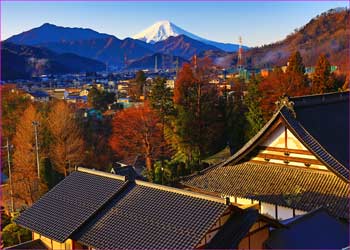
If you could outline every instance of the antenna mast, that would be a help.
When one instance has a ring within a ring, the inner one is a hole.
[[[238,58],[237,67],[239,71],[243,69],[243,53],[242,42],[242,38],[243,37],[239,36],[239,43]]]

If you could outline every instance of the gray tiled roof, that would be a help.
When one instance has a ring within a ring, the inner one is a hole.
[[[73,172],[39,200],[31,207],[26,210],[16,219],[16,223],[57,241],[63,242],[88,219],[104,204],[115,195],[124,183],[123,181],[81,172]]]
[[[201,174],[187,178],[182,184],[189,187],[208,191],[213,193],[252,199],[264,202],[302,210],[305,211],[310,211],[321,206],[327,207],[333,215],[345,218],[349,218],[349,202],[348,198],[350,193],[348,184],[330,172],[317,170],[312,170],[289,166],[277,165],[269,163],[257,163],[246,162],[236,165],[227,165],[213,168]]]
[[[187,191],[139,181],[126,181],[118,179],[123,177],[97,171],[84,169],[79,169],[66,178],[31,207],[22,213],[16,221],[20,225],[57,241],[62,242],[68,238],[71,238],[89,246],[106,249],[124,248],[194,248],[214,224],[229,208],[222,199],[203,195]]]
[[[131,184],[124,194],[114,200],[93,220],[72,238],[84,244],[97,248],[108,249],[114,248],[129,249],[146,249],[153,248],[157,249],[172,248],[194,248],[216,221],[223,214],[227,207],[225,204],[199,198],[189,196],[182,194],[158,189],[153,187]]]

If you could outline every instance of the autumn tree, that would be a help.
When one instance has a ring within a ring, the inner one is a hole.
[[[112,131],[112,117],[108,116],[103,116],[98,113],[88,113],[84,119],[80,121],[80,127],[82,128],[85,145],[85,150],[86,150],[83,164],[96,169],[107,171],[108,167],[112,165],[113,158],[113,154],[111,149],[109,145],[109,139],[111,135]]]
[[[1,134],[2,138],[12,138],[15,134],[16,130],[16,126],[20,120],[24,110],[28,107],[29,103],[29,99],[24,92],[16,88],[17,87],[13,84],[0,85],[1,97],[1,109],[2,107],[1,119],[2,129]]]
[[[312,85],[311,90],[313,94],[321,94],[335,90],[334,88],[335,80],[330,68],[331,67],[329,62],[326,56],[324,55],[320,55],[317,62],[315,69],[315,71],[312,77]]]
[[[16,88],[15,84],[0,85],[1,103],[1,136],[3,144],[9,138],[10,144],[16,132],[16,128],[21,118],[24,111],[27,107],[30,101],[26,96],[24,92]],[[7,156],[6,152],[1,150],[1,162],[2,172],[8,175]]]
[[[269,75],[260,82],[259,86],[259,90],[261,94],[261,107],[264,119],[269,120],[276,108],[276,104],[275,103],[281,95],[282,96],[289,91],[289,85],[286,79],[286,76],[280,68],[276,67]]]
[[[64,176],[67,176],[69,168],[67,167],[79,165],[83,161],[84,155],[84,142],[81,133],[74,116],[74,112],[69,108],[68,104],[62,101],[58,101],[52,108],[49,114],[48,119],[48,125],[53,138],[53,142],[51,146],[50,157],[54,165],[54,168],[60,173],[64,174]]]
[[[219,108],[219,98],[217,89],[215,85],[209,83],[212,71],[210,62],[206,59],[198,60],[194,58],[192,64],[184,64],[179,74],[175,84],[174,95],[174,101],[177,114],[175,124],[175,129],[178,140],[178,149],[182,151],[186,156],[188,164],[194,164],[199,167],[202,158],[213,152],[214,146],[220,147],[219,143],[216,143],[219,138],[222,139],[223,128],[222,113]]]
[[[307,76],[305,74],[305,66],[303,62],[303,60],[298,50],[296,52],[292,54],[288,61],[286,72],[286,79],[288,86],[288,87],[285,94],[292,96],[299,96],[304,95],[309,93],[309,89]]]
[[[297,96],[305,95],[310,93],[310,89],[307,78],[305,74],[305,67],[303,63],[302,58],[299,52],[295,52],[289,59],[287,68],[285,73],[278,67],[274,68],[273,72],[266,78],[262,80],[259,86],[259,89],[262,94],[261,105],[262,110],[265,121],[269,119],[275,110],[276,108],[275,102],[282,96],[288,95],[292,97]]]
[[[27,205],[31,205],[39,198],[41,193],[45,191],[45,187],[38,178],[38,173],[36,161],[35,146],[35,138],[33,126],[33,122],[36,121],[42,122],[40,115],[33,105],[29,105],[27,109],[24,112],[16,128],[16,133],[13,139],[14,148],[13,161],[13,184],[15,197],[24,201]]]
[[[159,126],[159,117],[151,108],[149,104],[146,101],[143,106],[129,108],[116,113],[112,125],[112,134],[110,140],[110,144],[116,155],[124,159],[133,159],[140,155],[144,158],[147,170],[151,172],[153,171],[153,164],[155,160],[159,156],[159,152],[161,143],[161,129]]]

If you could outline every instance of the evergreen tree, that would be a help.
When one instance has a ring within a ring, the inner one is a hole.
[[[173,94],[171,89],[166,86],[166,79],[164,78],[157,77],[154,81],[151,91],[150,100],[151,107],[156,111],[160,119],[161,124],[162,138],[160,158],[161,158],[161,166],[164,167],[164,161],[166,157],[166,148],[167,144],[165,136],[165,130],[167,125],[170,125],[169,117],[174,114]]]
[[[144,72],[144,71],[141,70],[136,73],[135,80],[136,86],[135,86],[138,96],[142,96],[141,95],[145,96],[145,88],[146,80],[146,76]]]
[[[227,140],[227,144],[229,145],[231,154],[235,153],[239,148],[243,146],[245,142],[245,133],[246,121],[244,113],[246,109],[243,102],[243,82],[238,81],[234,85],[233,91],[226,95],[225,120],[225,132]]]
[[[261,104],[261,94],[258,87],[258,82],[254,75],[253,75],[248,86],[248,93],[245,97],[244,102],[248,110],[245,114],[246,119],[248,123],[248,127],[246,131],[246,135],[247,139],[249,139],[259,132],[259,130],[263,127],[264,123],[263,114],[262,115]]]
[[[107,110],[109,104],[112,104],[115,100],[115,93],[111,93],[106,91],[100,90],[97,89],[96,86],[93,86],[90,90],[88,96],[88,100],[89,106],[93,107],[94,108],[103,112],[103,111]]]

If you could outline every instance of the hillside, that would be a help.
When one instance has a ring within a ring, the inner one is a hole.
[[[326,55],[332,64],[339,66],[342,71],[346,71],[349,67],[349,61],[348,56],[350,52],[349,47],[350,33],[350,29],[345,26],[350,23],[349,14],[349,10],[331,10],[320,15],[314,18],[304,26],[298,29],[283,40],[278,42],[260,47],[253,48],[243,54],[247,66],[257,68],[266,67],[281,66],[286,64],[290,54],[299,49],[306,66],[310,66],[315,65],[318,57],[322,53]],[[237,53],[220,53],[208,51],[201,56],[207,55],[211,57],[222,66],[226,67],[235,65],[237,58]]]
[[[98,61],[78,56],[74,54],[64,53],[66,54],[57,54],[47,49],[9,43],[2,43],[1,50],[2,57],[1,58],[1,72],[2,80],[24,79],[28,79],[33,76],[45,74],[51,74],[74,73],[90,71],[100,71],[105,69],[105,64]]]

